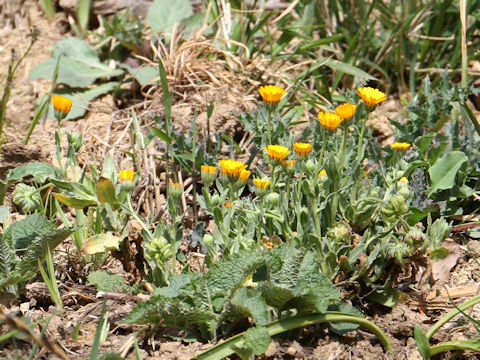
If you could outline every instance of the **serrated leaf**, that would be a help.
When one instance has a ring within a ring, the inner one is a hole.
[[[53,196],[61,203],[69,207],[77,209],[84,209],[85,207],[97,205],[96,201],[92,199],[84,199],[73,197],[69,197],[69,196],[57,193],[52,193]]]
[[[4,279],[9,277],[11,271],[15,260],[15,255],[13,250],[4,238],[2,234],[0,234],[0,278]]]
[[[110,231],[106,233],[98,234],[91,237],[86,240],[82,246],[82,251],[90,255],[100,253],[104,253],[110,250],[119,250],[120,239],[118,236],[114,236]]]
[[[459,151],[452,151],[436,161],[434,165],[428,169],[431,181],[431,186],[428,192],[429,196],[438,190],[444,190],[452,188],[455,184],[455,178],[458,171],[464,162],[468,160],[467,156],[463,152]]]
[[[267,309],[265,301],[262,297],[260,291],[252,289],[248,289],[244,287],[241,287],[232,299],[231,304],[242,312],[246,316],[252,316],[257,326],[262,326],[266,324],[268,320],[268,316]]]
[[[171,33],[175,23],[180,24],[182,20],[187,18],[193,14],[193,11],[189,0],[179,0],[175,1],[167,0],[155,0],[150,6],[146,18],[147,22],[151,27],[153,31],[157,33],[160,32]]]
[[[24,219],[18,221],[11,225],[6,231],[5,236],[8,236],[13,244],[16,250],[26,250],[37,236],[48,233],[50,231],[55,228],[53,224],[48,221],[44,215],[40,213],[36,213],[28,216]]]
[[[5,181],[6,180],[7,182],[20,180],[24,177],[28,176],[32,176],[38,184],[43,184],[49,179],[61,180],[62,176],[60,170],[52,165],[47,163],[32,163],[20,166],[8,171]]]
[[[190,298],[185,297],[169,298],[159,295],[153,297],[147,301],[137,304],[123,322],[129,324],[156,324],[160,322],[166,326],[171,326],[180,328],[184,328],[190,324],[207,322],[214,319],[216,315],[207,309],[195,305]]]
[[[59,229],[54,228],[35,237],[28,247],[26,253],[17,265],[16,269],[21,275],[29,272],[33,269],[37,269],[37,259],[43,260],[46,254],[47,247],[53,251],[63,240],[73,233],[74,229],[65,228]]]
[[[255,327],[247,330],[242,336],[243,340],[239,345],[234,347],[235,353],[237,353],[242,359],[247,360],[253,355],[259,356],[265,353],[271,340],[271,339],[266,328],[262,327]]]
[[[110,273],[106,271],[99,270],[91,272],[88,276],[88,282],[90,285],[94,285],[97,289],[99,291],[115,292],[130,293],[130,288],[122,277],[118,275]]]

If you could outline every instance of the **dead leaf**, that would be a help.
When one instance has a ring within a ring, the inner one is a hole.
[[[460,255],[460,245],[456,243],[451,239],[447,239],[442,243],[442,247],[443,247],[449,250],[449,254],[443,259],[435,262],[433,262],[432,271],[433,277],[435,281],[446,282],[449,278],[451,269],[455,266]]]

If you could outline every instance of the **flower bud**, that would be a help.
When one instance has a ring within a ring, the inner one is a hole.
[[[169,188],[168,186],[169,195],[173,201],[179,201],[183,193],[183,185],[179,183],[177,183],[169,182]]]
[[[214,166],[201,165],[201,175],[202,179],[206,185],[210,185],[214,182],[217,175],[217,168]]]
[[[75,153],[78,153],[83,143],[83,138],[81,133],[76,132],[72,132],[68,134],[67,133],[68,144],[74,149]]]
[[[23,212],[29,213],[41,209],[41,198],[40,194],[35,187],[30,186],[22,183],[19,183],[16,187],[13,193],[13,202],[21,207]]]
[[[129,169],[119,170],[120,185],[120,189],[121,191],[130,192],[134,189],[135,185],[135,179],[134,181],[135,176],[135,172],[133,170]]]
[[[265,200],[267,204],[273,207],[277,206],[279,204],[280,200],[280,194],[279,194],[275,192],[271,192],[265,196]]]
[[[351,230],[349,226],[344,222],[340,221],[333,225],[334,226],[329,229],[326,236],[333,240],[338,242],[342,242],[347,240],[350,238],[351,234]]]

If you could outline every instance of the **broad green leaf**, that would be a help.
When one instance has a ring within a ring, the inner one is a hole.
[[[428,192],[429,196],[438,190],[443,190],[452,188],[455,184],[455,177],[462,164],[468,160],[467,156],[463,152],[459,151],[452,151],[441,158],[435,162],[432,167],[428,170],[430,176],[431,182],[431,186]]]
[[[428,339],[426,335],[418,324],[416,324],[414,328],[414,336],[418,350],[423,359],[430,359],[430,347]]]
[[[4,224],[8,219],[9,213],[9,207],[6,205],[0,205],[0,224]]]
[[[43,184],[49,179],[61,180],[62,176],[60,170],[52,165],[47,163],[33,163],[27,164],[20,166],[8,171],[6,178],[6,181],[16,181],[20,180],[24,177],[29,176],[33,176],[35,180],[38,184]]]
[[[82,209],[86,207],[91,206],[97,205],[97,202],[93,199],[81,199],[83,198],[70,197],[62,194],[56,193],[52,193],[53,196],[61,203],[69,207],[77,209]]]
[[[378,292],[373,293],[366,298],[388,307],[393,307],[399,303],[403,302],[403,301],[407,300],[408,296],[402,292],[389,288],[381,290],[376,291]]]
[[[118,201],[116,196],[115,189],[111,180],[105,177],[101,177],[98,182],[96,187],[97,195],[98,200],[103,204],[106,202],[110,204],[114,210],[118,205]]]
[[[154,84],[158,82],[153,82],[154,79],[158,79],[159,75],[158,73],[158,69],[150,65],[134,68],[125,64],[123,66],[138,82],[141,86],[148,84]]]
[[[85,87],[92,84],[99,78],[108,78],[124,74],[122,69],[112,69],[107,65],[103,64],[85,41],[75,37],[67,37],[56,44],[53,53],[53,57],[34,68],[29,77],[31,79],[38,79],[40,78],[51,79],[54,74],[58,57],[60,57],[58,77],[56,82],[65,84],[71,87]]]
[[[171,33],[175,23],[180,24],[182,20],[187,18],[193,14],[193,11],[189,0],[179,0],[175,1],[167,0],[155,0],[150,6],[146,18],[147,22],[155,33],[163,32],[167,33]]]
[[[115,181],[116,171],[114,161],[111,155],[107,154],[104,159],[102,165],[102,171],[101,176],[110,180]]]
[[[120,238],[115,236],[110,232],[106,233],[98,234],[91,237],[86,240],[83,244],[82,249],[85,253],[90,255],[98,253],[104,253],[110,250],[119,250]]]
[[[75,230],[73,229],[64,228],[60,229],[53,229],[34,238],[28,248],[26,253],[16,267],[16,270],[21,274],[26,274],[37,268],[38,260],[43,261],[46,253],[47,247],[52,250],[55,248]]]
[[[251,316],[255,322],[256,326],[261,326],[265,325],[268,321],[268,315],[265,301],[262,297],[260,291],[252,289],[248,289],[242,286],[235,295],[232,300],[232,305],[239,309],[247,316]]]
[[[5,236],[10,239],[16,250],[26,250],[30,245],[33,240],[37,237],[47,233],[56,227],[48,221],[44,215],[40,213],[36,213],[28,216],[26,218],[12,224],[6,231]]]
[[[116,292],[129,293],[130,288],[129,287],[121,276],[101,270],[91,272],[88,276],[88,282],[90,285],[94,285],[97,289],[99,291]]]

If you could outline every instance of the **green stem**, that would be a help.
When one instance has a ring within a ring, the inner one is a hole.
[[[366,127],[366,123],[368,119],[369,111],[368,105],[365,109],[366,113],[365,118],[363,121],[359,136],[357,148],[357,162],[360,163],[362,159],[361,160],[363,144],[363,139]]]
[[[335,322],[354,323],[359,325],[363,328],[370,331],[376,335],[384,348],[388,353],[393,353],[393,348],[390,342],[384,333],[374,324],[366,319],[349,314],[338,312],[328,312],[324,313],[316,313],[292,317],[275,321],[270,323],[265,326],[270,337],[286,331],[301,327],[329,322]],[[193,359],[202,360],[215,360],[222,359],[234,353],[235,348],[242,344],[244,333],[240,333],[198,355]]]
[[[466,301],[458,306],[458,307],[447,314],[434,324],[426,334],[427,339],[430,339],[436,331],[437,331],[446,323],[452,319],[463,311],[479,303],[480,303],[480,294],[479,294]]]
[[[270,109],[268,109],[267,130],[267,134],[268,144],[266,145],[271,145],[271,120],[272,110]]]

